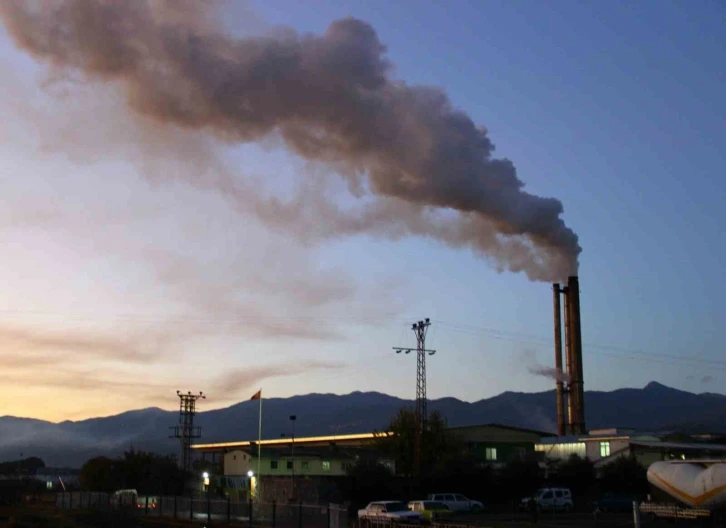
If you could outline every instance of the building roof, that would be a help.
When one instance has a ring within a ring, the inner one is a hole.
[[[315,444],[349,444],[359,444],[363,442],[370,442],[379,437],[384,437],[393,433],[388,432],[372,433],[362,433],[342,435],[299,437],[294,439],[294,445]],[[449,431],[462,431],[488,427],[533,434],[542,437],[552,437],[553,433],[540,431],[495,423],[449,427]],[[258,442],[253,440],[238,441],[198,444],[192,445],[192,449],[203,451],[225,450],[256,446]],[[264,448],[270,446],[290,446],[293,442],[291,437],[264,439],[260,443]]]
[[[548,445],[571,443],[576,443],[602,441],[625,440],[632,442],[639,440],[655,442],[660,442],[657,436],[651,433],[641,432],[635,432],[627,433],[621,430],[596,430],[594,434],[578,435],[573,435],[546,437],[540,440],[539,444]]]
[[[538,435],[541,437],[548,437],[555,436],[554,433],[518,427],[496,423],[487,423],[481,424],[448,427],[447,430],[453,431],[489,427],[503,429],[520,432],[530,433]]]
[[[630,443],[637,446],[653,448],[657,449],[662,448],[684,450],[715,451],[726,453],[726,444],[694,443],[686,443],[651,441],[647,441],[634,439]]]
[[[358,434],[324,436],[304,437],[295,438],[294,443],[296,446],[300,444],[333,443],[343,443],[355,441],[372,440],[381,435],[390,434],[388,433],[360,433]],[[243,441],[238,441],[202,444],[196,444],[190,447],[197,450],[228,449],[255,446],[259,442],[252,440],[247,440]],[[285,438],[270,439],[260,440],[260,445],[264,447],[269,446],[283,446],[290,445],[294,442],[292,438],[285,437]]]
[[[275,446],[262,449],[262,458],[278,458],[283,459],[292,457],[297,458],[319,458],[354,459],[357,453],[355,449],[347,448],[340,448],[333,446],[296,446],[293,453],[292,446]],[[257,451],[255,447],[250,448],[242,448],[233,451],[242,451],[253,457],[257,457]]]

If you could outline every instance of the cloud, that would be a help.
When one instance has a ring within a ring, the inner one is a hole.
[[[88,332],[53,331],[36,328],[26,328],[4,326],[0,327],[0,349],[2,353],[0,361],[4,361],[7,366],[26,364],[44,365],[70,360],[78,360],[81,356],[85,360],[118,361],[137,363],[145,363],[159,359],[159,335],[155,338],[154,350],[149,349],[153,346],[137,336],[111,336]]]
[[[60,363],[44,375],[38,375],[38,370],[10,374],[6,373],[0,374],[0,381],[6,385],[62,390],[82,395],[86,398],[113,397],[120,404],[119,411],[132,407],[142,407],[157,406],[168,409],[175,405],[175,390],[191,385],[210,388],[206,392],[212,405],[243,400],[251,396],[251,391],[267,380],[300,376],[319,371],[334,371],[347,368],[346,363],[308,360],[292,360],[284,362],[254,365],[217,374],[172,375],[167,379],[161,379],[153,374],[144,376],[137,372],[118,369],[92,370],[78,364]],[[80,412],[69,405],[68,415],[88,417],[90,408]],[[71,397],[70,402],[78,400]]]
[[[220,376],[213,386],[218,393],[215,398],[219,400],[229,400],[241,396],[245,396],[250,390],[259,388],[262,381],[273,378],[286,377],[292,377],[316,371],[327,370],[337,370],[346,368],[346,364],[338,362],[299,360],[292,360],[282,364],[263,366],[252,366],[248,368],[233,371]]]

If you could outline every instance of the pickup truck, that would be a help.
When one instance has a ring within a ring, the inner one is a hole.
[[[365,508],[358,511],[358,519],[361,521],[381,521],[395,523],[418,524],[422,522],[423,518],[422,513],[410,511],[406,503],[398,501],[377,501],[369,503]]]

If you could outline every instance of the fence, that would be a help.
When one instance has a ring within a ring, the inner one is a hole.
[[[322,506],[299,503],[292,504],[231,501],[227,499],[214,499],[210,497],[197,498],[166,496],[141,496],[131,501],[121,501],[112,494],[97,492],[64,492],[57,495],[56,506],[63,509],[85,509],[130,515],[194,521],[208,524],[234,524],[252,527],[291,528],[344,528],[348,527],[347,512],[344,508],[332,504]]]

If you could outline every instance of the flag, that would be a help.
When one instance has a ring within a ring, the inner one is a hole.
[[[252,400],[256,400],[261,399],[261,389],[260,389],[249,399]]]

